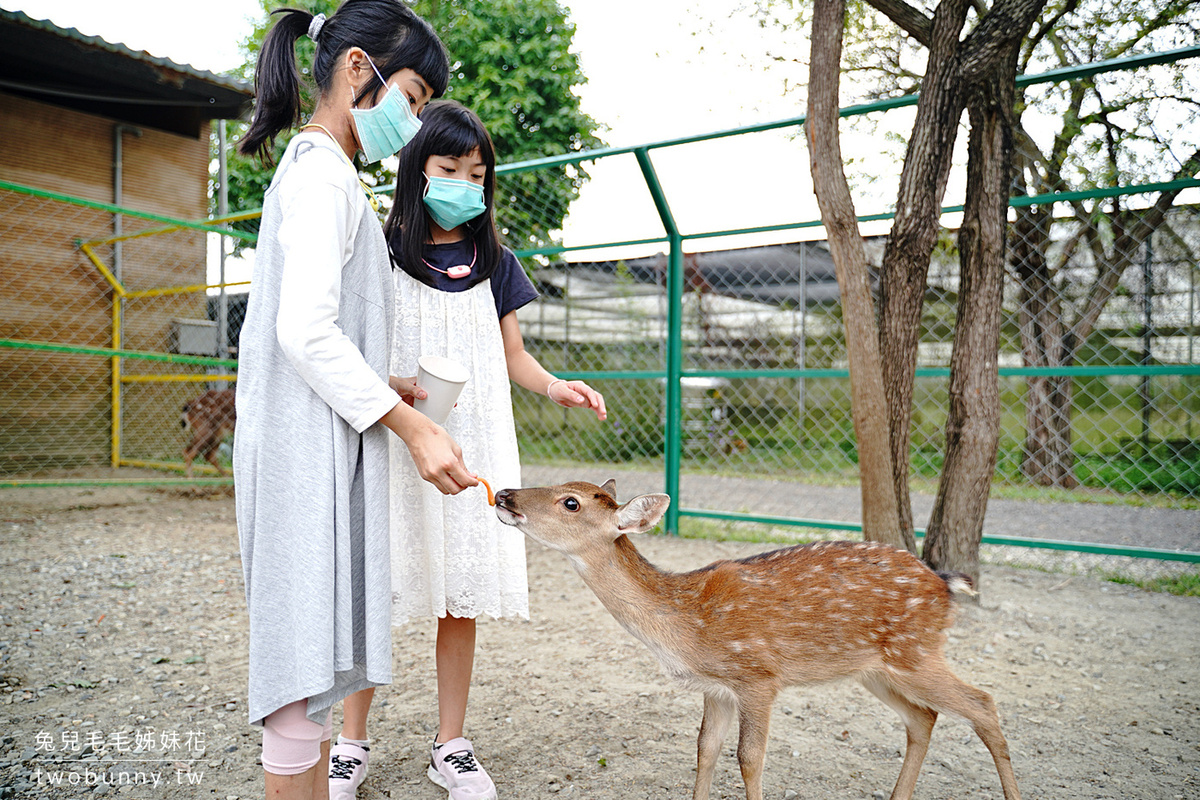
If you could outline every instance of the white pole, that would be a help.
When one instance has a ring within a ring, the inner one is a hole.
[[[219,345],[218,355],[222,358],[229,358],[228,321],[228,298],[225,285],[226,281],[226,238],[223,233],[219,238],[219,281],[220,285],[218,315]],[[228,213],[228,186],[226,120],[218,120],[219,181],[218,192],[218,215],[224,218]],[[225,374],[228,370],[223,366],[220,373]]]

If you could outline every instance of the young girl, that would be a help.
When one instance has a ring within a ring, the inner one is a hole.
[[[401,400],[404,381],[388,378],[393,291],[385,238],[350,159],[362,148],[370,161],[395,153],[415,131],[417,111],[447,87],[449,61],[433,30],[397,0],[347,0],[330,19],[287,8],[264,40],[256,75],[256,114],[240,150],[268,157],[272,140],[300,115],[294,42],[306,33],[317,43],[311,72],[320,92],[310,123],[289,143],[266,193],[249,305],[241,335],[234,464],[237,514],[250,625],[249,718],[264,727],[262,758],[268,797],[313,798],[327,792],[328,731],[331,704],[360,689],[390,682],[391,643],[388,511],[389,428],[407,443],[415,470],[437,490],[451,494],[476,484],[452,438]]]
[[[394,207],[384,226],[396,271],[396,324],[391,365],[396,374],[413,374],[420,355],[446,356],[465,365],[471,374],[445,429],[461,443],[466,461],[495,488],[520,486],[519,462],[509,385],[510,380],[563,406],[591,408],[601,420],[607,416],[603,397],[585,383],[554,378],[525,350],[515,311],[538,296],[512,252],[500,245],[492,216],[496,158],[490,138],[478,116],[455,102],[430,103],[422,115],[423,128],[400,156]],[[449,499],[427,490],[411,467],[394,452],[392,502],[393,619],[399,624],[414,616],[438,616],[436,654],[439,724],[427,776],[448,791],[452,800],[496,798],[494,783],[476,759],[471,742],[462,737],[475,648],[475,617],[529,617],[523,539],[501,525],[480,491]],[[344,719],[364,725],[370,697],[365,693],[347,700]]]

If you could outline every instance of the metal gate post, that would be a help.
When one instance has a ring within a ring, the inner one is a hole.
[[[637,148],[635,155],[669,240],[669,253],[666,279],[667,299],[667,346],[665,370],[664,491],[673,499],[664,518],[666,533],[677,536],[679,528],[681,449],[682,307],[684,279],[684,265],[681,235],[650,158],[648,148]]]

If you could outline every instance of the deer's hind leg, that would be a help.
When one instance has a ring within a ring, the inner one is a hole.
[[[219,460],[220,446],[222,440],[218,439],[208,448],[204,455],[206,459],[216,470],[219,476],[224,476],[225,472]]]
[[[902,768],[891,795],[891,800],[909,800],[913,794],[919,773],[928,750],[932,732],[938,716],[936,711],[912,702],[893,687],[885,677],[872,675],[861,678],[861,683],[887,705],[899,714],[905,725],[907,741]]]
[[[917,670],[894,673],[891,677],[896,688],[914,701],[944,713],[953,713],[966,719],[991,753],[999,776],[1005,800],[1021,800],[1012,766],[1007,742],[1001,730],[997,710],[990,694],[960,680],[942,659],[929,659]]]

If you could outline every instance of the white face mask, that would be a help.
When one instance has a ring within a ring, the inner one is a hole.
[[[421,122],[411,109],[409,101],[400,90],[386,82],[372,61],[368,60],[374,71],[387,88],[385,95],[376,105],[368,109],[350,108],[360,144],[367,162],[372,163],[395,154],[413,138],[421,127]]]

